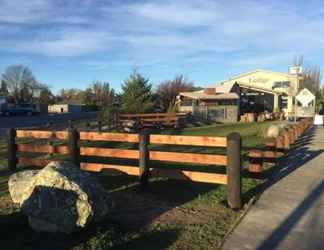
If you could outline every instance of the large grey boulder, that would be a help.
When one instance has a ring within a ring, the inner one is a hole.
[[[112,202],[109,195],[89,173],[82,171],[77,167],[70,163],[66,162],[52,162],[40,171],[26,171],[13,174],[8,181],[9,191],[13,201],[19,204],[22,210],[28,217],[30,225],[35,231],[58,232],[70,233],[78,230],[86,226],[92,221],[98,221],[108,214],[112,206]]]
[[[25,171],[16,173],[10,176],[8,183],[8,186],[12,201],[19,204],[20,205],[27,199],[28,199],[31,194],[33,190],[33,182],[35,175],[40,171],[38,170],[28,170],[30,171]]]

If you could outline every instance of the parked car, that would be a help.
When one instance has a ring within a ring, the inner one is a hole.
[[[2,108],[1,113],[3,115],[7,116],[20,115],[24,115],[31,116],[39,113],[39,111],[36,106],[37,105],[31,104],[20,104],[22,105],[18,105],[9,107]]]

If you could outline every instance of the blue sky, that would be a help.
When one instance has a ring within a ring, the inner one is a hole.
[[[304,55],[306,65],[322,65],[321,59],[324,55],[324,4],[320,1],[256,1],[174,0],[148,1],[142,0],[124,1],[110,0],[0,0],[0,72],[4,71],[6,67],[12,64],[23,64],[29,66],[38,80],[51,86],[54,91],[63,88],[84,88],[94,80],[109,81],[118,91],[123,80],[135,69],[149,78],[155,85],[164,80],[171,79],[177,74],[183,74],[200,86],[211,85],[234,74],[257,68],[264,68],[286,72],[295,55]]]

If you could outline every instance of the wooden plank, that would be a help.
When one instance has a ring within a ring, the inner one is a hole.
[[[141,122],[141,125],[145,127],[146,126],[150,126],[148,127],[154,126],[158,124],[160,124],[164,126],[173,126],[177,124],[177,122],[163,122],[159,123],[151,122]]]
[[[117,149],[107,148],[87,147],[80,147],[80,155],[85,156],[90,156],[107,157],[118,158],[135,159],[139,159],[139,151],[137,150]]]
[[[114,174],[123,174],[134,175],[138,176],[139,174],[139,168],[137,167],[121,165],[102,164],[94,163],[84,163],[84,162],[80,164],[82,170],[90,171],[99,172],[105,169],[112,170]]]
[[[227,157],[224,155],[199,154],[193,153],[186,153],[172,152],[154,151],[150,151],[150,160],[162,161],[173,162],[180,162],[187,163],[202,164],[215,165],[226,166],[227,164]]]
[[[226,185],[227,183],[227,175],[222,174],[210,173],[206,173],[190,171],[179,170],[163,169],[154,169],[150,171],[150,176],[157,177],[163,177],[172,179],[183,180],[188,180],[196,182],[210,183],[215,184],[222,184]]]
[[[26,165],[31,166],[44,167],[51,162],[53,162],[53,161],[45,159],[25,158],[27,157],[19,157],[18,160],[18,164]]]
[[[254,158],[262,158],[263,156],[262,151],[260,150],[256,150],[257,149],[253,150],[250,150],[248,154],[249,157]]]
[[[47,145],[43,145],[25,144],[18,144],[17,146],[17,150],[20,152],[27,152],[44,153],[51,153],[52,151],[52,146]]]
[[[170,122],[174,121],[173,122],[178,120],[178,118],[176,117],[165,117],[167,118],[161,117],[163,118],[140,118],[140,121],[143,122]]]
[[[151,113],[147,114],[120,114],[119,117],[124,118],[133,118],[150,117],[165,117],[176,116],[178,117],[185,116],[188,114],[184,113]]]
[[[68,154],[69,152],[69,150],[67,146],[59,146],[43,145],[25,144],[18,144],[17,146],[17,150],[20,152],[26,152],[41,153],[45,153]]]
[[[45,139],[50,139],[48,138],[57,139],[66,140],[68,136],[67,132],[65,131],[50,131],[32,130],[17,130],[17,138],[26,138]]]
[[[91,132],[80,132],[80,140],[99,141],[108,141],[127,142],[137,143],[139,142],[139,138],[138,134],[134,134],[118,133],[109,133]]]
[[[150,143],[153,144],[164,144],[181,145],[200,146],[221,147],[225,147],[227,146],[227,142],[226,137],[219,137],[197,136],[188,136],[166,135],[156,135],[152,134],[150,137]]]
[[[276,158],[276,152],[272,151],[264,151],[263,154],[263,158]]]

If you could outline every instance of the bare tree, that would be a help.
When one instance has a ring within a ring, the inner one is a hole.
[[[293,63],[294,66],[302,66],[304,61],[304,59],[303,55],[299,55],[298,57],[297,54],[294,58]]]
[[[302,78],[300,85],[300,89],[305,88],[309,89],[312,93],[318,96],[320,93],[320,87],[322,76],[322,74],[320,66],[316,65],[318,66],[314,66],[307,68],[309,69],[304,69],[304,72],[302,73],[303,79]]]
[[[320,88],[322,88],[320,86],[322,78],[322,73],[321,69],[319,65],[314,65],[316,66],[304,67],[302,74],[301,72],[302,79],[299,85],[299,89],[307,88],[308,89],[314,94],[318,97],[320,97],[322,92]],[[293,65],[296,66],[302,67],[304,63],[304,56],[302,55],[298,55],[300,56],[295,56],[293,61]]]
[[[108,104],[112,104],[115,96],[115,92],[113,88],[111,88],[109,83],[105,82],[95,81],[84,91],[83,92],[83,102],[87,104],[98,105],[100,106],[104,106]]]
[[[6,86],[10,95],[14,98],[17,103],[22,103],[31,101],[33,97],[34,91],[43,87],[43,85],[37,82],[32,72],[28,67],[21,65],[13,65],[8,67],[2,75],[2,81]]]
[[[158,85],[157,91],[163,110],[166,111],[170,109],[174,106],[176,100],[176,96],[181,92],[188,91],[192,91],[195,89],[194,86],[193,82],[192,82],[187,79],[182,75],[178,75],[172,80],[168,80],[163,82]]]
[[[57,97],[57,101],[62,103],[79,104],[83,102],[83,91],[78,89],[72,88],[70,89],[62,89],[59,91],[59,95]]]

